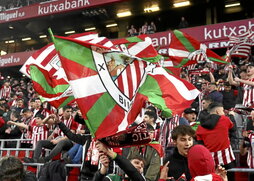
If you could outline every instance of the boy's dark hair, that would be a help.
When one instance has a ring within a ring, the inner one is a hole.
[[[3,157],[0,161],[0,180],[3,181],[11,181],[22,180],[24,176],[24,167],[22,163],[18,158],[11,156],[9,157]]]
[[[148,115],[150,118],[154,118],[154,123],[157,119],[157,115],[156,112],[148,111],[147,110],[144,114],[144,115]]]
[[[134,159],[137,159],[143,162],[145,166],[145,160],[143,156],[139,154],[134,154],[132,157],[128,158],[130,161]]]
[[[14,111],[11,112],[11,113],[14,117],[19,119],[20,117],[20,113],[14,110]]]
[[[155,107],[153,106],[149,106],[145,109],[148,111],[151,111],[156,113],[157,112]]]
[[[209,104],[208,108],[208,112],[212,112],[215,108],[219,107],[223,107],[223,104],[216,102],[212,102],[214,103]]]
[[[73,109],[70,105],[66,105],[63,107],[63,111],[67,110],[68,109]]]
[[[176,127],[175,127],[172,132],[172,138],[174,141],[177,140],[178,136],[182,135],[183,136],[188,135],[194,138],[195,136],[195,131],[190,127],[192,126],[184,125],[180,125]]]

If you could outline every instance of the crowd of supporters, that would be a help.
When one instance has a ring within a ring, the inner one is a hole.
[[[86,125],[79,108],[75,102],[58,109],[53,108],[47,101],[42,101],[34,90],[31,80],[25,78],[17,79],[11,78],[1,79],[0,100],[0,139],[23,139],[19,148],[35,149],[32,157],[25,157],[22,161],[26,163],[40,163],[61,164],[56,161],[56,156],[60,154],[64,163],[77,164],[82,164],[80,180],[123,180],[127,177],[131,180],[138,180],[161,181],[169,179],[174,180],[189,180],[206,176],[213,179],[226,180],[227,178],[231,181],[236,180],[233,172],[226,173],[227,169],[238,167],[247,167],[254,168],[253,148],[254,114],[253,108],[254,104],[254,64],[251,57],[243,61],[234,61],[229,65],[217,65],[209,63],[198,64],[194,66],[182,68],[181,77],[193,83],[201,92],[199,96],[190,107],[184,110],[182,114],[174,115],[170,118],[164,118],[160,116],[160,111],[148,103],[135,124],[139,124],[142,119],[147,125],[147,129],[151,140],[150,144],[134,146],[126,148],[111,149],[97,140],[93,140]],[[17,148],[17,141],[5,141],[1,148]],[[46,177],[52,173],[57,173],[61,176],[62,172],[52,170],[48,173],[41,173],[39,177]],[[0,178],[7,174],[0,171]],[[197,169],[195,165],[200,165],[201,169]],[[254,180],[251,173],[249,180]],[[236,156],[240,150],[241,156]],[[204,153],[198,155],[194,152]],[[7,159],[3,159],[8,165]],[[203,164],[204,158],[207,163]],[[244,157],[248,153],[248,158]],[[193,71],[193,69],[201,71]],[[192,146],[198,144],[200,146]]]

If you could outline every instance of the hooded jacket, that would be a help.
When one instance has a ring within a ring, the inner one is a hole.
[[[192,179],[191,181],[223,181],[223,180],[219,175],[215,174],[215,164],[213,159],[208,149],[201,145],[194,145],[189,151],[187,157],[188,161],[188,165]]]
[[[206,148],[207,147],[210,152],[214,152],[228,148],[230,146],[229,135],[229,131],[232,127],[233,129],[233,124],[227,116],[220,116],[215,114],[211,114],[206,117],[204,122],[201,123],[196,132],[198,142],[199,141],[203,141],[203,142]]]

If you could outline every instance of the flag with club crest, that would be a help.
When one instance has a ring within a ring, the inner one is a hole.
[[[174,110],[181,109],[179,105],[188,106],[195,99],[199,92],[194,86],[189,83],[180,80],[170,75],[162,68],[157,65],[150,62],[156,62],[158,58],[156,54],[143,55],[149,62],[140,60],[140,58],[120,51],[113,51],[107,47],[73,39],[72,38],[58,37],[53,38],[55,46],[58,51],[62,66],[66,73],[70,85],[71,85],[74,95],[89,128],[92,134],[97,138],[101,138],[109,136],[123,130],[135,120],[145,102],[148,101],[164,111],[164,116],[167,117],[171,115],[172,111],[169,106],[175,107]],[[170,98],[168,94],[171,94]],[[176,107],[173,101],[175,101]]]
[[[68,82],[66,75],[63,69],[62,69],[60,61],[54,46],[52,43],[37,51],[27,60],[20,70],[22,73],[29,77],[33,80],[33,86],[36,91],[44,98],[42,99],[47,101],[56,108],[61,107],[69,103],[74,100],[73,94]],[[98,37],[98,33],[83,33],[69,36],[83,41],[89,41],[89,42],[101,44],[107,47],[110,47],[114,45],[105,37]]]
[[[237,36],[233,36],[229,37],[230,43],[234,45],[233,46],[230,50],[227,51],[227,60],[230,60],[231,57],[233,57],[248,58],[251,53],[251,46],[253,46],[254,44],[254,32],[251,30],[250,30],[246,32]]]
[[[174,30],[171,36],[171,42],[169,46],[168,53],[170,58],[173,62],[177,64],[175,67],[180,67],[198,63],[210,62],[219,63],[217,64],[228,63],[224,60],[218,55],[211,50],[207,49],[206,45],[203,44],[196,40],[192,37],[187,34],[177,30]]]

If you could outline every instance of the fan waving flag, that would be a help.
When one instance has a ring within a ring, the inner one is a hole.
[[[181,81],[177,81],[175,77],[169,75],[165,70],[152,62],[156,62],[158,58],[156,53],[142,56],[148,58],[150,62],[143,61],[138,57],[119,51],[113,51],[106,47],[99,45],[77,40],[69,38],[55,36],[54,40],[55,46],[58,51],[62,66],[66,73],[69,83],[72,87],[73,93],[89,128],[92,134],[98,139],[109,136],[126,129],[136,118],[145,102],[148,101],[163,110],[166,116],[170,116],[172,112],[168,106],[172,106],[174,102],[168,103],[173,100],[184,107],[196,98],[194,94],[198,95],[198,91],[191,95],[182,91],[193,91],[187,87]],[[176,88],[172,88],[173,84],[177,84],[180,89]],[[177,91],[181,91],[174,98],[174,95]],[[178,104],[174,110],[180,110]],[[171,94],[172,99],[170,99],[167,94]],[[160,90],[151,90],[156,88]],[[188,86],[192,86],[189,82]]]
[[[179,64],[174,67],[180,67],[198,63],[208,62],[212,62],[220,64],[224,63],[228,63],[224,60],[218,55],[212,51],[208,49],[207,49],[206,45],[202,44],[187,34],[177,30],[174,30],[171,36],[171,44],[170,42],[168,53],[170,58],[173,62]]]
[[[68,82],[66,75],[63,69],[62,69],[60,61],[54,46],[52,43],[35,52],[27,61],[20,70],[21,72],[29,77],[33,80],[34,89],[47,101],[56,108],[61,107],[69,103],[74,100],[73,94]],[[84,41],[87,41],[95,43],[102,44],[105,46],[112,47],[113,45],[107,38],[103,37],[98,38],[98,34],[94,33],[83,33],[81,34],[72,35],[71,37]]]

